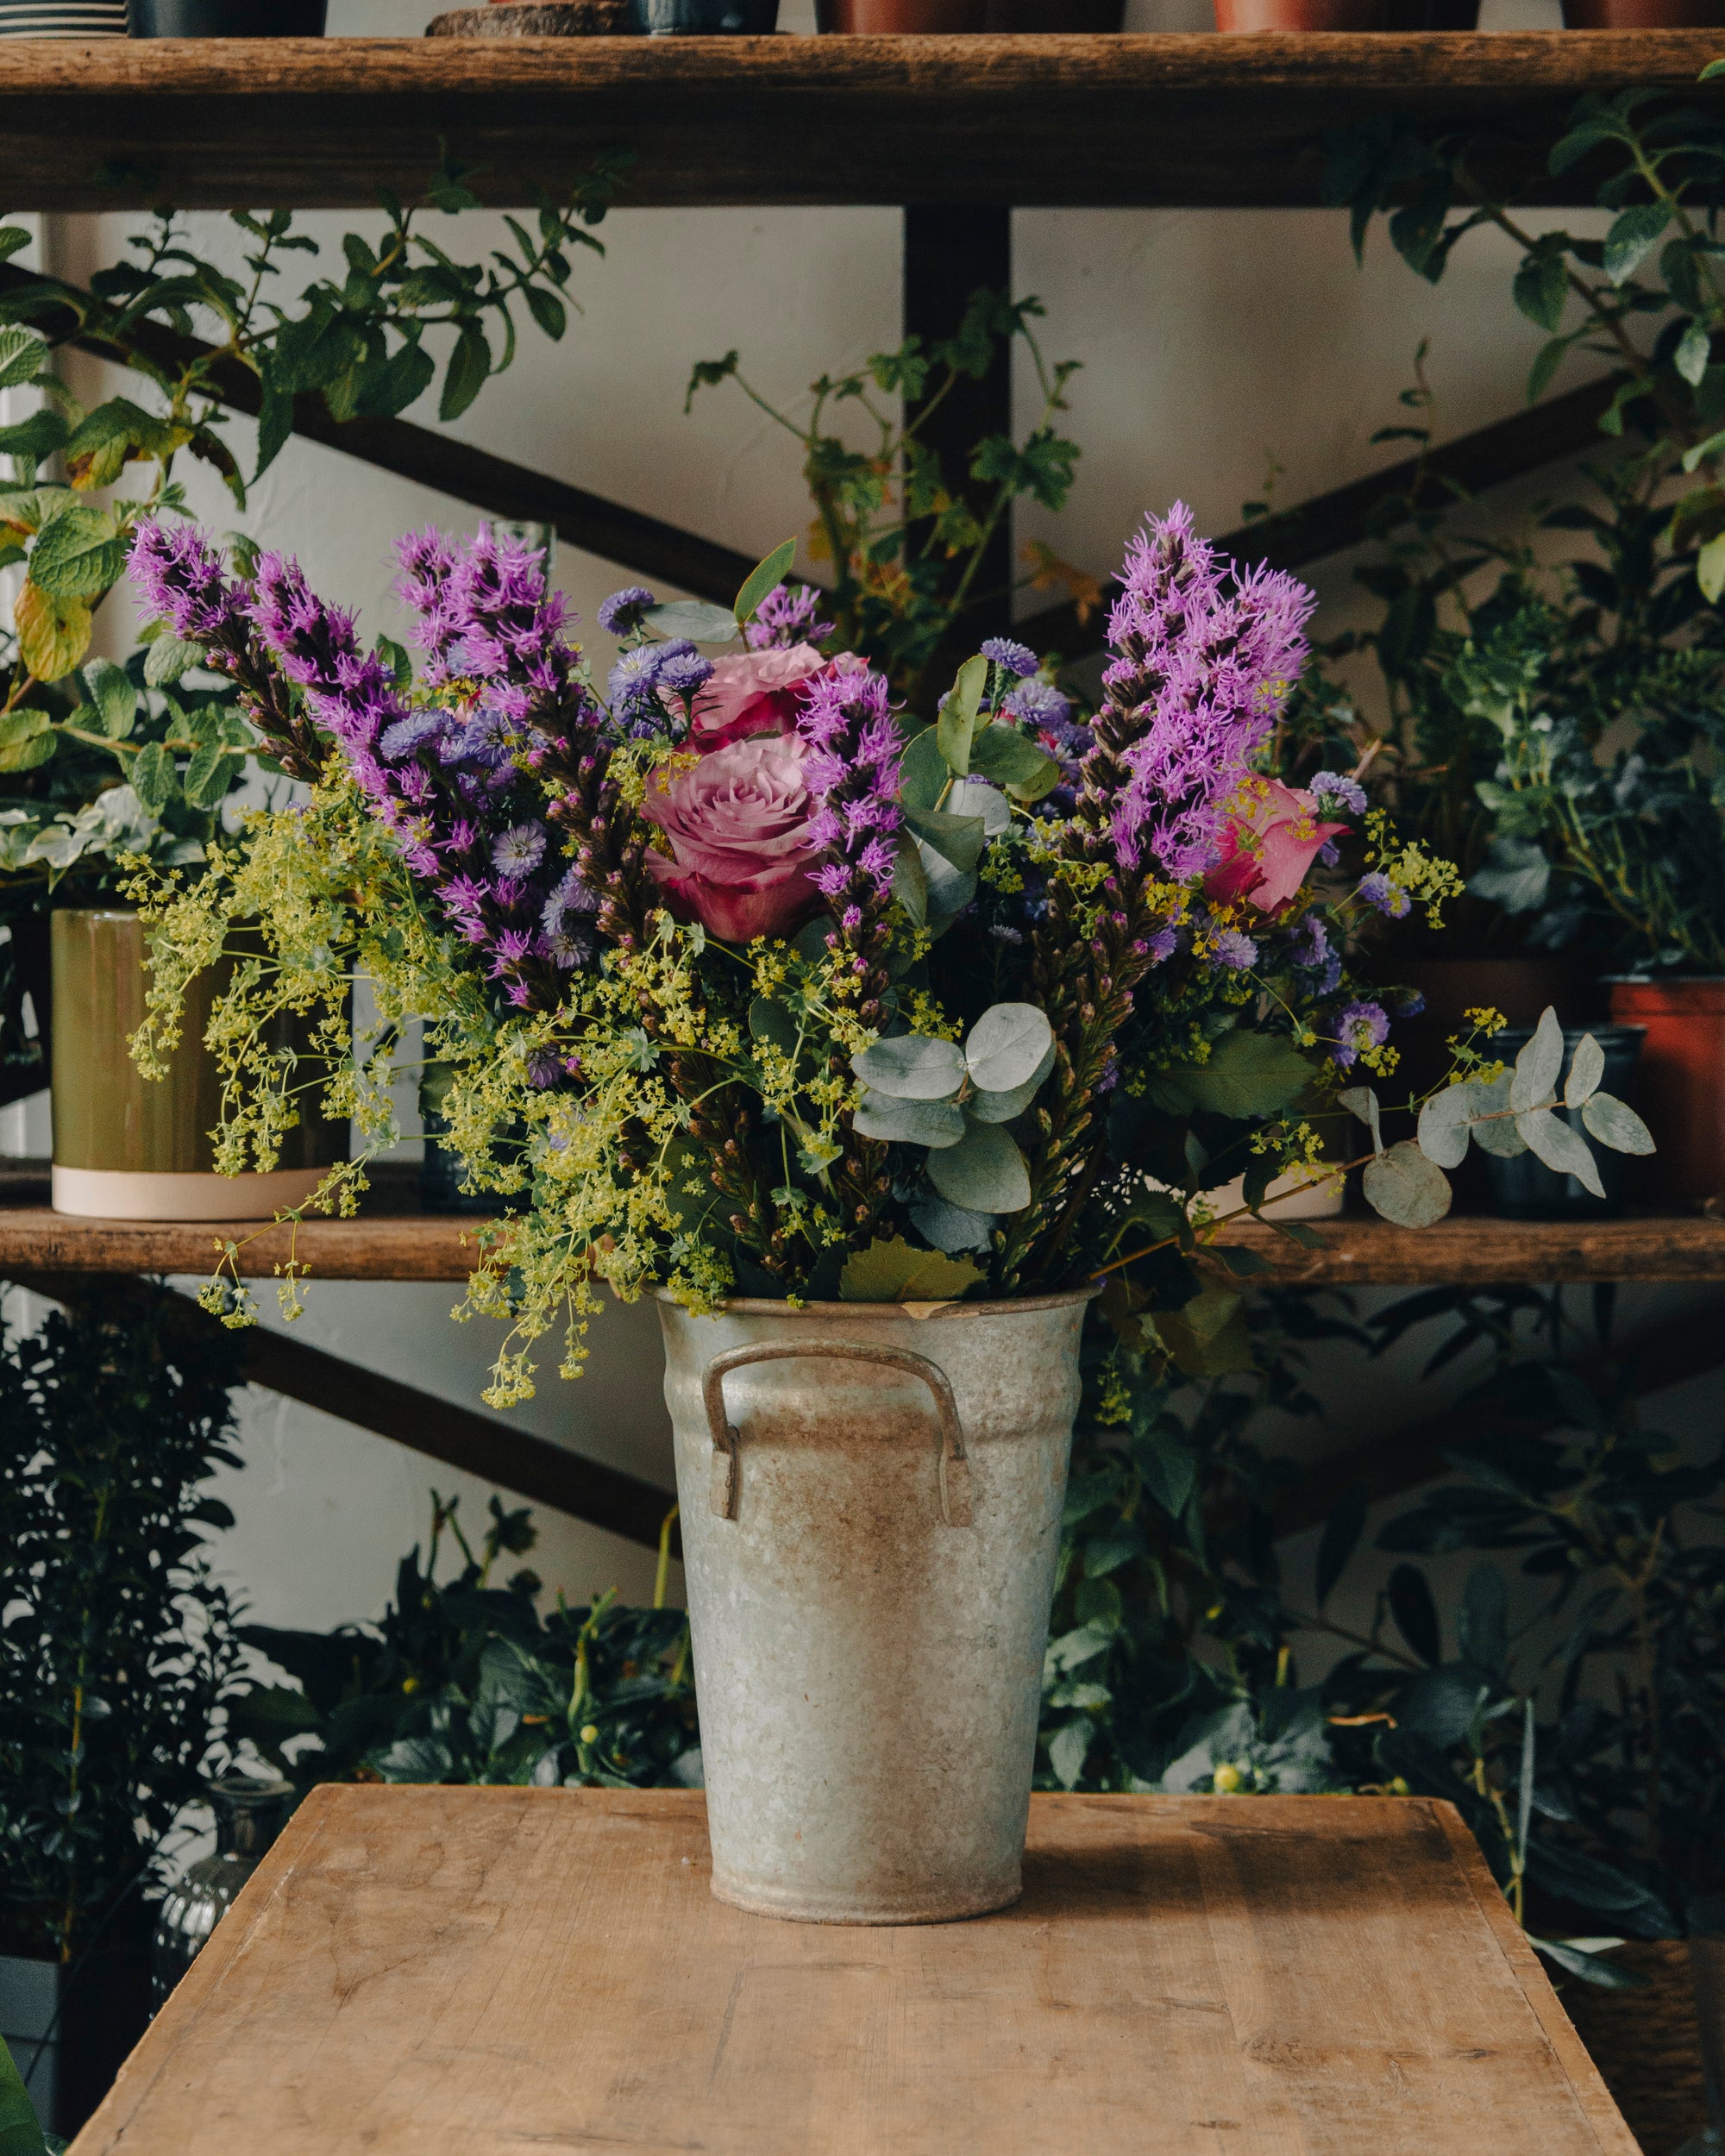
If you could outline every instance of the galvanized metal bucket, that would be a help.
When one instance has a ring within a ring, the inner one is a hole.
[[[1087,1290],[1018,1301],[945,1306],[922,1318],[899,1305],[734,1303],[705,1318],[661,1298],[716,1896],[753,1911],[800,1921],[863,1924],[948,1921],[999,1908],[1018,1897],[1050,1602],[1079,1382],[1076,1352]]]

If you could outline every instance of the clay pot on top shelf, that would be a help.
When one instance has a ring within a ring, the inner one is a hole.
[[[130,34],[136,38],[192,38],[323,37],[325,32],[328,0],[130,0]]]
[[[1563,0],[1563,27],[1574,30],[1710,29],[1725,27],[1725,0]]]
[[[1641,1111],[1659,1150],[1638,1167],[1647,1195],[1669,1202],[1690,1203],[1725,1194],[1725,977],[1634,977],[1609,981],[1612,1021],[1646,1029],[1640,1066]]]
[[[982,34],[989,26],[989,0],[817,0],[817,28],[822,34],[925,35]]]
[[[1477,28],[1478,0],[1214,0],[1218,30],[1224,33],[1425,32],[1468,32]]]

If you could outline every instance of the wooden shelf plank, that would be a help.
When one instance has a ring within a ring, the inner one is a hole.
[[[469,1217],[427,1214],[416,1209],[410,1174],[373,1170],[377,1185],[354,1220],[308,1219],[295,1229],[267,1223],[131,1223],[81,1219],[48,1210],[40,1170],[0,1174],[0,1278],[53,1272],[206,1275],[228,1239],[240,1244],[239,1270],[248,1279],[269,1279],[292,1252],[312,1279],[462,1281],[476,1261],[483,1221]],[[1584,1223],[1518,1223],[1480,1216],[1454,1217],[1427,1230],[1403,1230],[1373,1217],[1350,1218],[1317,1224],[1325,1247],[1307,1251],[1267,1226],[1247,1221],[1226,1231],[1226,1240],[1260,1252],[1278,1283],[1298,1285],[1477,1284],[1493,1282],[1725,1281],[1725,1222],[1691,1214],[1659,1213]]]
[[[1721,43],[1709,30],[1589,34],[845,37],[0,42],[0,198],[20,209],[98,210],[171,201],[181,207],[370,207],[381,185],[409,197],[422,191],[444,138],[486,203],[518,207],[571,182],[602,146],[629,147],[640,158],[625,198],[633,204],[975,204],[1294,206],[1317,203],[1322,131],[1387,112],[1458,127],[1488,124],[1540,159],[1576,97],[1635,84],[1686,90]],[[1589,176],[1582,168],[1546,186],[1551,201],[1591,201]]]

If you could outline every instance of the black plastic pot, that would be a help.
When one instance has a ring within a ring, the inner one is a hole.
[[[320,37],[325,34],[328,0],[130,0],[130,34],[138,38]]]
[[[635,16],[640,29],[649,34],[721,34],[767,35],[776,28],[779,0],[634,0]]]
[[[1501,1217],[1514,1219],[1565,1219],[1614,1218],[1622,1213],[1628,1156],[1595,1144],[1591,1146],[1605,1196],[1598,1199],[1575,1176],[1559,1175],[1541,1163],[1530,1150],[1511,1158],[1484,1156],[1484,1167],[1492,1209]],[[1565,1029],[1565,1075],[1578,1043],[1590,1031],[1604,1055],[1604,1071],[1601,1089],[1627,1101],[1632,1098],[1635,1069],[1645,1028],[1602,1025]],[[1521,1048],[1532,1037],[1532,1028],[1514,1028],[1498,1034],[1489,1045],[1491,1052],[1512,1066]]]

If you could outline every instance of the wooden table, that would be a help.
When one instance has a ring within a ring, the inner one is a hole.
[[[132,2058],[73,2156],[530,2156],[530,2151],[635,2152],[646,2156],[1636,2156],[1636,2148],[1456,1813],[1427,1799],[1037,1796],[1023,1901],[1009,1912],[967,1924],[873,1930],[795,1926],[746,1915],[712,1901],[699,1794],[372,1786],[320,1789],[310,1796]]]

